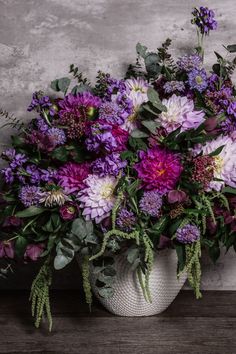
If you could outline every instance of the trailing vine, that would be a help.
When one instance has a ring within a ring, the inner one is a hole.
[[[188,279],[190,285],[194,290],[197,299],[201,298],[202,296],[201,292],[200,291],[201,269],[200,261],[201,253],[201,243],[202,242],[198,241],[195,243],[190,245],[186,245],[185,247],[186,261],[186,265],[184,270],[187,271]]]

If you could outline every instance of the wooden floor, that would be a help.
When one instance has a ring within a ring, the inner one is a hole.
[[[220,292],[205,292],[202,300],[196,301],[191,291],[182,291],[171,306],[161,315],[145,318],[125,318],[113,316],[107,312],[98,304],[94,304],[92,315],[88,312],[87,307],[81,303],[81,296],[79,291],[56,291],[52,295],[54,323],[52,333],[47,332],[46,323],[39,331],[34,328],[30,314],[28,299],[28,292],[22,291],[1,291],[0,298],[0,353],[22,354],[20,353],[67,354],[73,353],[80,354],[185,354],[236,354],[236,293],[228,291]]]

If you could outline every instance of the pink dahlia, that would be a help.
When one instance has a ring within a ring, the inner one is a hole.
[[[114,191],[117,183],[116,177],[110,176],[100,177],[96,175],[89,175],[87,179],[84,182],[86,186],[78,194],[78,201],[80,202],[80,206],[83,210],[83,213],[82,213],[86,220],[95,220],[96,223],[100,223],[101,221],[109,216],[114,205],[115,201]]]
[[[62,100],[59,103],[60,111],[59,109],[60,123],[61,125],[66,126],[67,132],[67,136],[72,139],[80,138],[84,133],[86,129],[87,125],[89,119],[93,117],[95,113],[97,108],[100,106],[101,102],[100,98],[92,95],[90,92],[84,92],[74,96],[73,94],[69,94]]]
[[[88,177],[89,171],[89,164],[87,163],[82,163],[80,164],[76,163],[71,162],[67,163],[59,169],[58,174],[58,183],[64,190],[67,194],[70,194],[78,191],[84,187],[84,180]]]
[[[193,100],[189,99],[186,97],[177,96],[174,94],[168,99],[163,99],[162,104],[167,107],[167,112],[162,112],[157,120],[161,122],[162,127],[164,127],[168,133],[169,133],[179,128],[183,131],[194,128],[195,129],[206,120],[204,118],[205,115],[203,111],[194,110],[194,104]]]
[[[135,165],[135,168],[138,173],[138,177],[140,178],[146,190],[157,190],[160,194],[164,194],[169,191],[175,188],[180,176],[183,169],[180,159],[179,155],[165,149],[156,147],[148,150],[146,152],[142,151],[139,154],[141,161]]]

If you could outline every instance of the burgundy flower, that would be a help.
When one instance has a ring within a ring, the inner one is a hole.
[[[170,238],[166,237],[168,236],[161,235],[159,241],[158,247],[159,249],[163,249],[171,247],[171,243],[172,243]]]
[[[22,219],[19,218],[15,216],[9,216],[5,218],[3,225],[3,227],[18,227],[22,225]]]
[[[217,128],[218,121],[216,117],[210,117],[206,119],[204,123],[205,128],[206,132],[213,134],[211,133],[217,133],[216,126]]]
[[[89,171],[89,164],[87,163],[81,163],[81,164],[69,162],[64,165],[59,169],[58,174],[59,185],[64,189],[66,193],[70,194],[79,191],[82,187],[83,189],[84,185],[83,181],[88,177]]]
[[[11,241],[7,242],[9,241],[0,241],[0,258],[8,258],[13,259],[14,257],[14,251],[13,242]]]
[[[37,260],[43,252],[45,247],[46,246],[42,243],[38,244],[29,244],[26,249],[24,256],[24,259],[28,259],[27,258],[33,261],[37,261]]]
[[[69,202],[60,207],[60,215],[63,220],[71,220],[75,219],[78,213],[78,206],[77,204],[72,202]]]
[[[172,190],[168,192],[168,194],[167,198],[169,203],[171,204],[175,203],[179,202],[177,203],[185,202],[187,200],[187,196],[185,192],[180,190]]]

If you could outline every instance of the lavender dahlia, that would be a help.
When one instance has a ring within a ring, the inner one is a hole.
[[[198,227],[195,225],[187,224],[182,227],[176,230],[176,238],[180,243],[187,244],[191,244],[199,240],[200,238],[200,231]]]
[[[149,215],[154,217],[158,217],[160,213],[160,209],[162,205],[162,197],[159,192],[159,191],[152,190],[152,191],[145,191],[140,201],[139,206],[141,211]]]
[[[130,232],[133,228],[136,222],[136,218],[133,212],[126,209],[127,208],[122,208],[119,212],[116,219],[116,223],[118,227],[122,230],[126,232]]]

